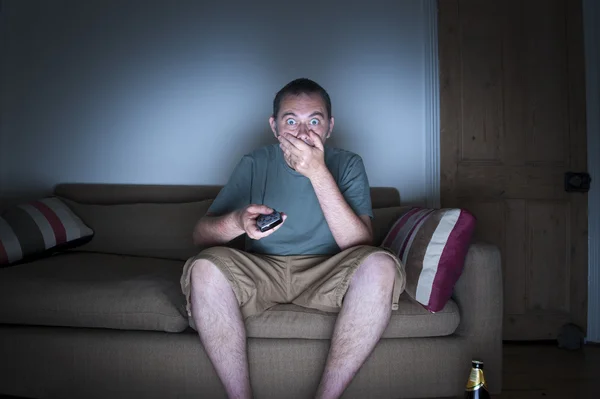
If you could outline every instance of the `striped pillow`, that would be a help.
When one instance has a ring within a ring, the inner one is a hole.
[[[0,266],[11,264],[66,247],[71,247],[83,238],[91,237],[94,232],[60,200],[54,197],[48,197],[40,200],[14,206],[0,215]]]
[[[475,217],[467,211],[460,209],[430,209],[418,207],[409,208],[393,225],[381,245],[395,253],[405,266],[407,279],[406,288],[407,294],[433,313],[443,309],[453,292],[454,287],[463,270],[465,258],[467,253],[475,226]]]

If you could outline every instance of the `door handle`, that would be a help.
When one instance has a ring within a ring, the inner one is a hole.
[[[590,187],[591,179],[590,174],[583,172],[565,172],[565,191],[570,192],[588,192]]]

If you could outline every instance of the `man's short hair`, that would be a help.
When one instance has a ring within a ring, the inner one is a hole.
[[[314,81],[306,78],[300,78],[292,81],[283,87],[276,95],[273,102],[273,117],[276,118],[279,112],[282,99],[287,95],[311,94],[315,93],[319,94],[325,103],[328,119],[332,117],[331,102],[330,98],[326,90]]]

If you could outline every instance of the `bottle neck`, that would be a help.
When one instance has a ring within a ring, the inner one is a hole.
[[[467,391],[475,391],[481,389],[482,387],[487,389],[483,371],[483,368],[473,366],[467,384],[467,388],[466,386]]]

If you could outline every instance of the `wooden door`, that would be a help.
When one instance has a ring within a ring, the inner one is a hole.
[[[555,339],[562,324],[573,322],[585,330],[587,319],[587,194],[566,192],[564,188],[565,171],[586,172],[585,94],[582,16],[579,0],[439,0],[439,39],[441,106],[441,199],[443,207],[463,207],[473,212],[478,219],[476,238],[497,244],[502,252],[504,284],[504,340]]]

